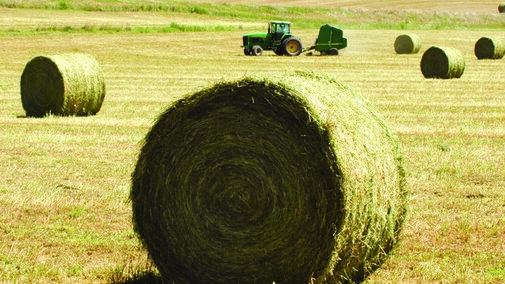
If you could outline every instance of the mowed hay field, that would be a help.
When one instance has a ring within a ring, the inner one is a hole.
[[[267,30],[265,22],[271,18],[257,19],[164,11],[159,12],[133,11],[97,12],[69,9],[0,8],[0,225],[0,282],[21,282],[104,283],[123,280],[138,273],[155,270],[133,232],[129,197],[130,179],[143,139],[158,115],[174,100],[221,80],[237,79],[249,74],[260,73],[264,75],[296,70],[328,73],[372,102],[399,138],[405,158],[410,204],[401,242],[387,262],[368,279],[368,283],[429,282],[460,283],[505,283],[505,60],[476,60],[473,47],[480,37],[504,37],[504,26],[454,27],[420,28],[405,30],[344,27],[349,47],[338,57],[306,56],[280,57],[266,50],[261,57],[244,56],[241,47],[242,34]],[[26,63],[35,56],[60,54],[70,52],[90,53],[101,65],[105,76],[106,94],[101,110],[95,116],[26,118],[20,99],[20,78]],[[421,55],[432,45],[456,48],[462,52],[467,66],[460,79],[443,80],[425,79],[420,70]],[[410,55],[396,55],[393,44],[397,35],[415,32],[422,41],[421,52]],[[196,26],[220,26],[224,31],[158,32],[156,28],[171,23]],[[305,46],[312,45],[319,30],[294,23],[292,29]],[[497,14],[497,2],[490,14]],[[134,27],[145,27],[142,33]]]

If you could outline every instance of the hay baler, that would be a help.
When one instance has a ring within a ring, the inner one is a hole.
[[[339,55],[339,50],[347,47],[347,39],[343,37],[343,31],[340,29],[328,24],[326,24],[322,26],[321,25],[318,36],[315,42],[315,45],[310,47],[309,50],[313,49],[320,52],[323,55]]]

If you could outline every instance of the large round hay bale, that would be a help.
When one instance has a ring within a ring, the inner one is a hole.
[[[418,53],[421,48],[421,42],[420,37],[414,34],[404,34],[397,37],[394,44],[395,50],[397,54],[413,54]]]
[[[98,62],[91,55],[79,53],[71,53],[52,56],[38,56],[29,61],[25,67],[21,77],[21,94],[22,104],[27,116],[42,117],[48,114],[61,115],[75,115],[80,116],[96,114],[100,109],[104,99],[105,93],[105,85],[103,72]]]
[[[505,11],[505,2],[501,2],[498,7],[498,11],[501,13],[504,13]]]
[[[297,283],[307,284],[313,276],[316,283],[331,283],[335,281],[362,280],[380,266],[398,241],[406,211],[406,196],[404,171],[398,141],[384,121],[368,102],[329,76],[304,73],[290,73],[264,78],[249,77],[234,81],[222,82],[177,101],[161,114],[145,138],[132,178],[131,198],[134,228],[167,283]]]
[[[459,50],[452,48],[431,46],[423,55],[421,61],[421,71],[425,78],[436,78],[443,79],[460,78],[464,72],[465,66],[465,62],[464,58],[462,54]]]
[[[478,59],[502,59],[505,54],[505,39],[500,38],[498,39],[494,39],[487,37],[482,37],[476,42],[474,50],[475,54]]]

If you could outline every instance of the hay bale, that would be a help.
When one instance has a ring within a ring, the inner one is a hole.
[[[77,53],[71,53],[52,56],[38,56],[29,61],[25,67],[21,77],[21,94],[22,104],[27,116],[42,117],[48,114],[63,115],[61,116],[72,115],[82,116],[96,114],[100,109],[104,99],[105,93],[105,86],[103,72],[98,62],[91,56],[87,54]]]
[[[413,34],[404,34],[397,37],[394,44],[395,50],[397,54],[413,54],[418,53],[421,48],[421,41],[419,37],[417,35]]]
[[[505,54],[505,39],[500,38],[498,39],[492,39],[488,37],[482,37],[476,42],[474,50],[475,54],[478,59],[502,59]]]
[[[421,61],[421,71],[425,78],[438,78],[443,79],[460,78],[464,72],[465,66],[465,62],[464,58],[462,54],[459,50],[452,48],[431,46],[423,55]]]
[[[498,11],[501,13],[504,13],[505,11],[505,2],[501,2],[498,7]]]
[[[381,265],[398,240],[406,212],[406,196],[404,171],[398,142],[384,121],[364,99],[328,76],[297,72],[264,78],[249,77],[234,81],[222,82],[193,94],[176,102],[161,114],[145,138],[132,178],[131,198],[134,228],[167,283],[281,283],[308,283],[313,276],[317,283],[363,279]]]

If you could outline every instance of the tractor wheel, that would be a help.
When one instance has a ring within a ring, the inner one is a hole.
[[[244,54],[248,56],[251,55],[251,52],[249,48],[244,48]]]
[[[327,54],[330,55],[339,55],[339,52],[337,48],[332,48],[328,50]]]
[[[252,55],[257,56],[261,56],[263,51],[263,50],[260,46],[256,45],[257,46],[253,46],[251,50]]]
[[[289,37],[282,42],[282,48],[285,54],[289,56],[295,56],[299,55],[302,51],[302,45],[301,41],[297,38],[291,37]]]

